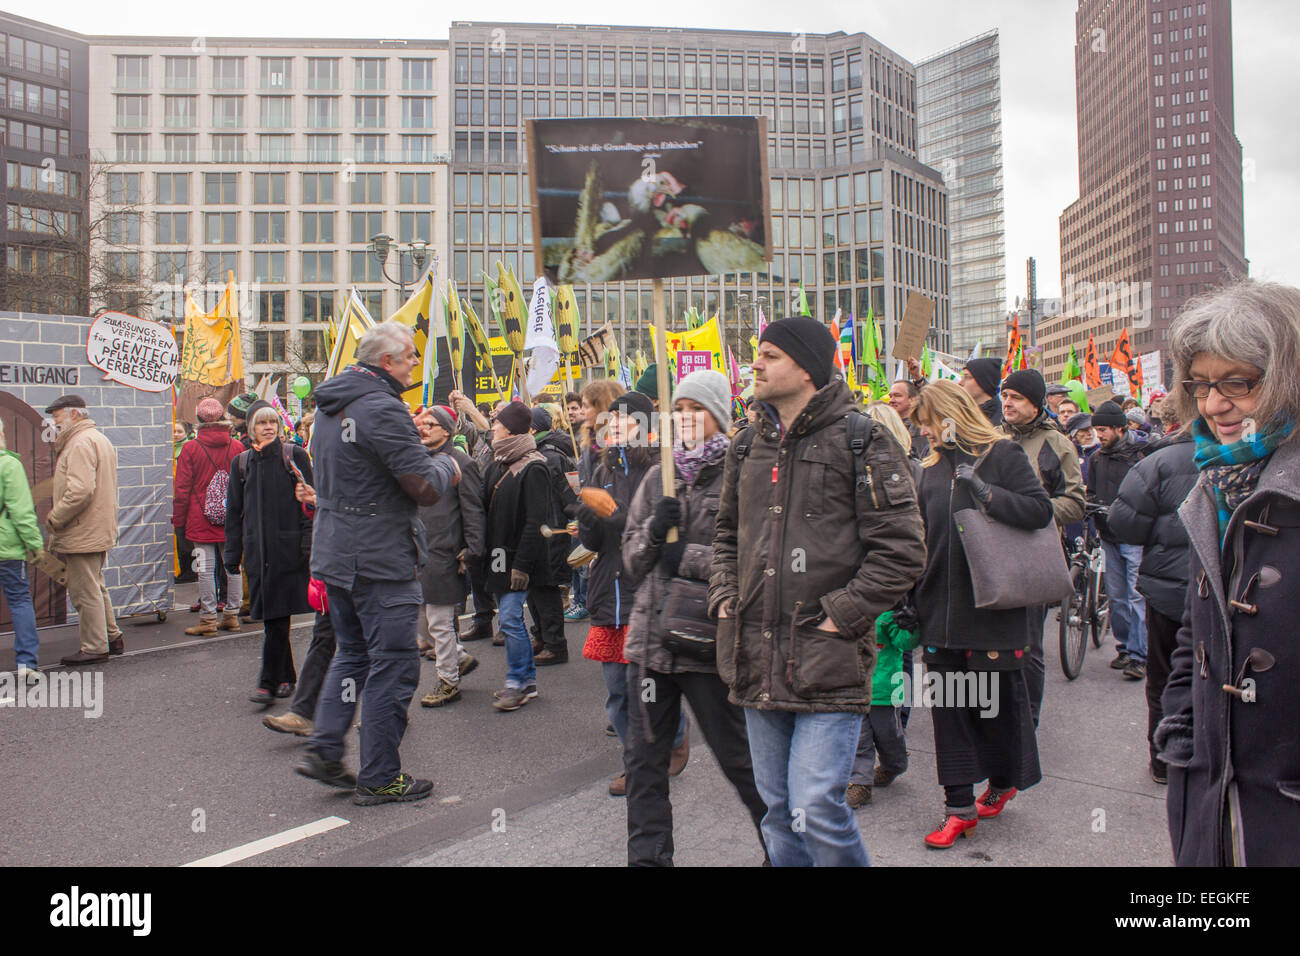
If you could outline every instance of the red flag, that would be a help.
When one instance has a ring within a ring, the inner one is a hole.
[[[1110,360],[1111,367],[1123,370],[1130,384],[1130,388],[1134,398],[1138,398],[1137,390],[1140,385],[1140,370],[1135,372],[1134,367],[1135,363],[1133,358],[1127,329],[1123,329]]]
[[[1089,390],[1101,386],[1101,380],[1098,360],[1094,338],[1090,333],[1085,354],[1084,366],[1085,380]]]
[[[1023,356],[1019,354],[1021,350],[1021,337],[1018,325],[1018,316],[1013,321],[1007,347],[1006,358],[1003,365],[1001,377],[1005,379],[1017,366],[1017,361],[1023,362]]]

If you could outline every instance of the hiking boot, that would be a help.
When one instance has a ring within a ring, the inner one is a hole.
[[[981,820],[998,816],[1005,808],[1008,802],[1016,796],[1017,792],[1016,787],[1003,791],[996,791],[990,785],[977,801],[978,816]]]
[[[217,619],[215,616],[203,616],[198,624],[184,629],[185,635],[198,636],[216,636],[218,632]]]
[[[538,691],[535,683],[527,685],[524,689],[524,693],[527,701],[538,697]],[[502,689],[493,692],[493,699],[500,699],[506,693],[508,689]]]
[[[406,773],[400,773],[390,784],[376,788],[363,787],[357,786],[353,802],[357,805],[366,806],[392,802],[407,802],[426,798],[432,793],[433,784],[430,780],[418,779]]]
[[[546,666],[567,663],[569,659],[567,650],[558,653],[549,649],[545,648],[534,654],[534,662],[536,666]]]
[[[477,622],[467,630],[457,636],[462,643],[486,639],[493,636],[490,621],[485,626]]]
[[[110,654],[93,654],[82,651],[61,658],[61,664],[66,665],[78,665],[83,664],[96,663],[108,660]]]
[[[566,610],[563,616],[565,621],[569,623],[574,623],[589,619],[590,615],[586,607],[582,605],[575,605]]]
[[[850,809],[858,809],[871,803],[872,797],[872,786],[861,784],[852,784],[848,786],[846,793],[846,803]]]
[[[511,688],[507,687],[500,691],[495,700],[493,705],[496,709],[506,712],[517,710],[532,699],[528,694],[526,688]]]
[[[478,659],[471,655],[467,655],[458,665],[459,676],[463,678],[477,668],[480,665]]]
[[[1131,680],[1144,680],[1146,677],[1146,663],[1142,661],[1130,658],[1129,662],[1122,672],[1124,677]]]
[[[1150,775],[1154,782],[1160,785],[1167,785],[1167,767],[1164,762],[1156,758],[1152,758],[1149,768]]]
[[[609,796],[620,797],[626,796],[627,791],[626,782],[626,773],[621,773],[611,781],[608,787]]]
[[[428,708],[439,707],[451,703],[460,698],[460,688],[440,679],[436,688],[421,699],[421,705]]]
[[[340,789],[356,789],[356,776],[348,771],[340,761],[327,761],[314,751],[309,749],[295,766],[295,771],[301,775]]]
[[[218,630],[235,631],[240,629],[241,625],[239,617],[234,614],[223,614],[218,625]]]
[[[1109,665],[1111,669],[1122,670],[1128,666],[1130,659],[1127,651],[1121,650],[1116,655]]]
[[[888,787],[903,771],[894,772],[885,770],[881,765],[874,768],[873,777],[873,785],[880,787]]]
[[[282,715],[276,716],[267,716],[263,718],[263,725],[276,732],[292,734],[305,737],[310,736],[313,730],[313,722],[291,711]]]
[[[668,772],[670,776],[677,776],[684,770],[690,754],[689,726],[683,736],[681,745],[671,750],[670,763]]]

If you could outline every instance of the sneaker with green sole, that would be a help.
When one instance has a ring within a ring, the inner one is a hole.
[[[407,802],[427,798],[433,790],[433,784],[430,780],[418,779],[406,773],[399,773],[392,783],[382,787],[374,788],[357,786],[353,803],[362,806],[375,805],[390,802]]]

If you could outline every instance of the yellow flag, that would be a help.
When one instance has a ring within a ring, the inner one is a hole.
[[[715,316],[697,328],[681,334],[681,343],[678,349],[693,351],[709,351],[712,355],[712,366],[714,370],[725,374],[726,370],[717,316]]]
[[[338,332],[326,371],[326,378],[332,377],[355,362],[357,344],[361,336],[375,324],[354,288],[350,294],[338,323]]]
[[[179,378],[204,385],[219,386],[237,381],[242,383],[244,374],[242,363],[238,309],[238,299],[232,271],[228,276],[227,286],[213,311],[205,315],[186,292],[185,338],[180,367]]]
[[[416,290],[400,308],[387,319],[412,328],[418,362],[414,371],[412,385],[405,390],[402,397],[412,409],[418,409],[424,402],[424,376],[436,377],[436,350],[436,340],[430,340],[430,319],[433,306],[434,291],[432,273],[428,271]]]

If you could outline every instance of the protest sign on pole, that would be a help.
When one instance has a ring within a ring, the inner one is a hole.
[[[676,379],[678,383],[688,374],[699,369],[708,370],[712,368],[713,356],[711,352],[699,350],[680,350],[676,353],[677,369]]]
[[[89,329],[86,348],[89,363],[104,372],[105,379],[117,381],[143,391],[160,392],[172,386],[180,369],[180,356],[175,337],[169,328],[161,324],[118,312],[105,312],[94,319]]]
[[[896,334],[891,356],[899,359],[920,358],[935,309],[935,300],[915,292],[909,293],[904,313]]]

